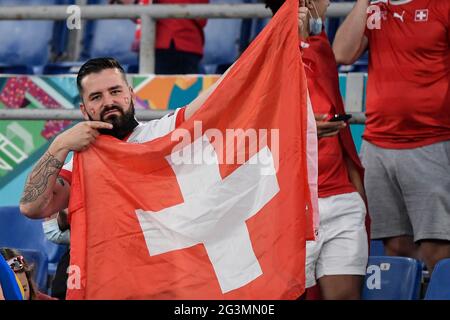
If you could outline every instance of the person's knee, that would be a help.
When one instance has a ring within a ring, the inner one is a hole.
[[[400,237],[385,238],[383,241],[385,249],[386,254],[390,256],[400,256],[416,258],[417,254],[417,246],[414,242],[412,236],[398,236]]]
[[[322,298],[325,300],[358,300],[361,298],[361,294],[363,282],[364,277],[357,275],[334,275],[332,276],[324,276],[319,279],[319,283],[321,291]]]
[[[427,268],[431,271],[437,263],[441,260],[446,258],[450,258],[450,241],[436,240],[421,240],[419,249],[420,253],[420,258],[424,261],[427,266]]]
[[[360,300],[361,298],[361,291],[356,289],[353,289],[349,290],[339,290],[332,292],[322,292],[322,295],[324,300]]]

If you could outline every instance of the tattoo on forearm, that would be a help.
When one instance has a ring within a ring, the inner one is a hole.
[[[60,161],[48,152],[47,151],[38,163],[28,177],[20,203],[23,204],[29,203],[34,201],[46,191],[48,182],[51,176],[58,174],[64,163]]]

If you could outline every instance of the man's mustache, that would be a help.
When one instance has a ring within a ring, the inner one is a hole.
[[[110,106],[112,107],[108,107],[102,110],[100,115],[101,119],[104,119],[105,114],[110,111],[115,110],[119,111],[123,116],[124,114],[124,113],[122,109],[118,106]]]

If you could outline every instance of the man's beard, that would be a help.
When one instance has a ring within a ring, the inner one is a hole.
[[[113,136],[121,140],[122,140],[133,131],[136,126],[138,126],[138,123],[135,118],[135,113],[134,104],[131,99],[130,107],[128,111],[124,112],[121,106],[113,105],[102,110],[100,117],[100,121],[111,123],[113,125],[113,129],[98,129],[99,133]],[[104,115],[107,111],[116,110],[121,114],[119,115],[115,115],[109,116],[105,121]],[[88,114],[89,119],[92,121],[95,120]]]

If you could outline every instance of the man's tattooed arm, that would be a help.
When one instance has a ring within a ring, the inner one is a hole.
[[[38,200],[39,204],[38,206],[42,209],[46,207],[51,199],[52,194],[52,190],[48,191],[49,181],[53,178],[50,185],[53,185],[55,180],[64,164],[50,153],[47,151],[37,164],[29,175],[24,190],[23,195],[20,201],[21,206],[34,202]]]

